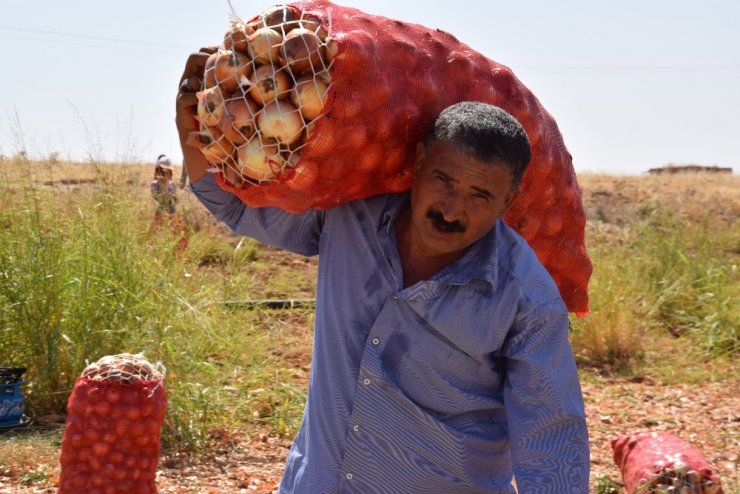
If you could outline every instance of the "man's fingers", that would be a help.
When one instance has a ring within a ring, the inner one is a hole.
[[[188,58],[182,75],[180,79],[180,85],[182,85],[185,80],[193,76],[202,77],[205,70],[206,61],[210,55],[208,53],[200,52],[192,53]]]
[[[217,46],[210,46],[208,47],[203,47],[199,50],[200,52],[210,54],[208,55],[215,53],[220,48]]]
[[[199,91],[202,85],[202,79],[199,75],[194,75],[189,77],[182,80],[179,88],[181,92],[195,92]]]
[[[189,92],[179,92],[176,103],[176,121],[178,129],[182,134],[193,130],[197,130],[196,120],[197,108],[198,101],[195,93]]]

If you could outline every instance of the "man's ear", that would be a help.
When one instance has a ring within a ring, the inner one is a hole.
[[[505,209],[509,207],[509,206],[516,198],[519,194],[521,190],[520,186],[518,184],[516,187],[511,189],[507,194],[505,201]]]
[[[416,158],[413,173],[414,171],[414,176],[420,168],[424,158],[425,154],[424,144],[421,141],[417,143],[416,150]]]

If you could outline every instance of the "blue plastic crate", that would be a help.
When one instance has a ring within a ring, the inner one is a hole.
[[[25,369],[19,368],[10,369],[8,368],[0,368],[0,427],[10,427],[19,425],[24,421],[25,401],[20,388],[26,382],[19,379],[25,371]]]

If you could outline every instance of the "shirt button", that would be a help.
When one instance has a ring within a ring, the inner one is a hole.
[[[380,340],[377,338],[373,338],[372,340],[372,344],[376,346],[379,344]]]
[[[354,431],[357,432],[358,432],[360,428],[359,425],[354,425],[353,428]]]
[[[347,473],[345,476],[345,477],[347,480],[351,480],[353,477],[351,473]]]
[[[366,379],[368,378],[364,379],[364,381],[363,381],[365,385],[369,385],[371,381],[369,380],[371,379]]]

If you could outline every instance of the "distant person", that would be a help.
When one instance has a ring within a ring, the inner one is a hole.
[[[176,211],[177,196],[175,184],[173,180],[173,169],[169,158],[166,155],[162,154],[158,156],[155,167],[154,176],[150,186],[152,198],[157,205],[156,216],[160,216],[162,213],[166,212],[171,215]]]

